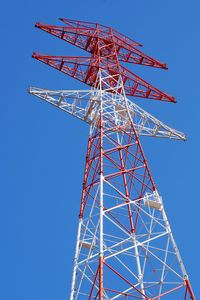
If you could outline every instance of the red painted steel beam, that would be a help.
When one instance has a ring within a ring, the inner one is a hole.
[[[186,288],[186,292],[187,290],[190,297],[191,300],[195,300],[195,296],[190,283],[188,279],[186,281],[185,279]]]
[[[129,70],[122,66],[116,65],[116,62],[112,60],[101,58],[100,63],[97,56],[95,57],[79,57],[59,56],[55,56],[45,55],[37,53],[33,53],[32,57],[58,70],[91,86],[94,86],[96,82],[97,74],[100,68],[105,70],[112,76],[117,75],[115,76],[121,75],[124,85],[126,95],[131,96],[156,100],[171,102],[176,102],[174,97],[167,94],[161,91],[150,84]],[[115,84],[114,80],[113,82],[109,82],[110,85]]]
[[[40,23],[36,23],[36,27],[55,36],[80,48],[92,54],[97,54],[98,49],[96,47],[98,39],[100,39],[102,49],[100,55],[103,57],[108,55],[112,56],[114,52],[112,47],[115,47],[119,61],[132,63],[135,64],[154,67],[157,68],[167,69],[166,64],[160,62],[143,53],[134,46],[129,44],[115,34],[117,33],[111,28],[106,28],[106,30],[102,29],[102,24],[95,27],[84,27],[86,26],[78,27],[68,24],[68,26],[56,26],[48,25]]]

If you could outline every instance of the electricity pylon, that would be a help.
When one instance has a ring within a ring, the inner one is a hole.
[[[173,97],[157,89],[121,65],[120,61],[166,69],[166,65],[142,53],[138,48],[140,44],[126,37],[112,28],[93,23],[64,19],[65,26],[53,26],[36,23],[37,27],[91,53],[91,57],[74,57],[45,55],[34,53],[33,57],[91,86],[91,90],[63,90],[55,91],[36,88],[30,88],[30,93],[42,99],[88,123],[90,127],[86,158],[75,255],[70,300],[113,299],[191,299],[195,299],[185,268],[171,230],[169,222],[165,212],[163,202],[154,182],[140,142],[140,135],[185,140],[184,134],[167,126],[131,101],[126,96],[132,96],[171,102],[176,102]]]

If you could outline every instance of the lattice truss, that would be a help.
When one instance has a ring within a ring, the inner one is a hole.
[[[120,61],[166,69],[166,65],[155,60],[138,50],[140,44],[128,38],[111,28],[97,24],[85,22],[62,19],[66,26],[52,26],[36,23],[37,27],[91,53],[91,57],[58,57],[33,53],[33,57],[91,86],[91,90],[63,90],[55,91],[36,88],[30,88],[30,93],[46,101],[89,124],[90,128],[87,150],[76,247],[70,300],[111,299],[195,299],[184,265],[174,239],[164,208],[162,199],[157,190],[153,179],[139,139],[139,135],[185,140],[184,134],[169,127],[145,111],[129,99],[126,95],[164,101],[175,102],[174,98],[159,90],[120,65]]]

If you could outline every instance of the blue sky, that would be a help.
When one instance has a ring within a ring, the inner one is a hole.
[[[160,1],[156,0],[123,0],[76,0],[70,1],[20,0],[18,1],[4,1],[1,5],[2,16],[0,20],[2,33],[1,54],[1,149],[1,201],[0,224],[1,239],[0,256],[0,275],[1,279],[0,300],[43,300],[68,299],[71,276],[83,171],[88,129],[87,125],[27,94],[27,89],[29,85],[52,89],[72,89],[85,88],[82,84],[32,59],[31,55],[34,50],[49,54],[86,55],[82,51],[35,28],[33,24],[37,21],[52,24],[59,24],[57,18],[62,17],[98,22],[113,27],[130,37],[142,43],[144,52],[168,64],[170,70],[166,71],[130,65],[130,69],[159,88],[167,91],[177,98],[178,104],[162,103],[140,99],[135,102],[171,126],[188,134],[188,142],[183,142],[146,138],[142,141],[153,175],[164,201],[174,234],[197,297],[199,293],[199,215],[200,205],[198,189],[200,185],[199,180],[200,159],[199,122],[200,117],[199,66],[200,41],[199,36],[200,21],[199,17],[200,5],[198,0],[183,1],[177,0]]]

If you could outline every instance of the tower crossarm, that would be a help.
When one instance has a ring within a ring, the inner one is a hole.
[[[121,76],[124,85],[124,89],[127,96],[131,96],[156,100],[171,102],[176,102],[174,97],[158,89],[140,77],[129,70],[122,66],[116,66],[115,62],[112,60],[101,58],[100,63],[98,57],[81,57],[59,56],[44,55],[39,53],[33,53],[32,57],[62,72],[72,77],[81,81],[90,86],[94,86],[99,70],[99,69],[106,70],[110,75],[118,77]],[[115,82],[111,82],[111,86],[116,83]],[[104,85],[102,88],[104,89]]]
[[[115,45],[117,54],[119,61],[125,62],[158,68],[167,69],[166,64],[159,61],[147,55],[138,49],[136,47],[138,43],[128,41],[126,37],[122,35],[112,28],[103,26],[98,24],[92,24],[89,27],[88,24],[82,23],[75,23],[67,21],[65,26],[59,26],[49,25],[41,23],[36,23],[36,27],[67,42],[84,50],[92,54],[94,54],[96,50],[97,39],[100,39],[101,45],[102,46],[101,56],[105,57],[111,54]]]
[[[59,20],[66,24],[68,27],[81,28],[94,28],[98,27],[105,31],[105,32],[110,30],[110,27],[97,23],[93,22],[89,22],[77,20],[75,20],[64,18],[59,18]],[[137,47],[141,47],[142,45],[142,44],[120,33],[116,30],[112,28],[113,34],[115,34],[116,37],[123,42],[130,45],[130,46]]]
[[[111,93],[106,91],[101,91],[106,99],[107,99],[108,107],[113,106],[115,111],[115,116],[109,115],[109,117],[114,119],[117,117],[121,125],[127,124],[129,116],[131,116],[136,130],[139,135],[144,136],[167,138],[181,140],[186,140],[185,134],[178,131],[166,125],[134,103],[127,98],[126,99],[126,106],[124,102],[124,98],[119,95],[115,96]],[[49,90],[32,87],[30,87],[29,92],[30,94],[34,95],[47,102],[76,117],[89,124],[93,124],[99,115],[100,102],[98,97],[99,93],[98,89],[90,90]],[[129,113],[126,112],[128,108]]]

